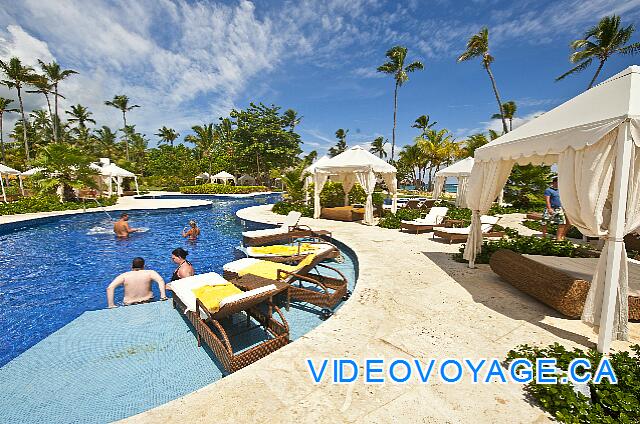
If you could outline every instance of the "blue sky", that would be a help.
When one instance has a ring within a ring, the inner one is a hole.
[[[426,69],[413,74],[399,93],[397,145],[409,144],[418,132],[410,126],[418,115],[426,114],[461,140],[469,134],[499,127],[490,117],[497,108],[486,73],[478,61],[455,63],[469,36],[485,25],[489,26],[491,52],[495,57],[493,69],[503,101],[514,100],[518,105],[518,124],[584,91],[596,68],[555,83],[554,78],[570,68],[568,44],[605,15],[620,13],[624,24],[640,24],[640,1],[499,1],[495,0],[386,2],[375,0],[325,1],[272,1],[268,0],[215,2],[152,0],[142,1],[0,0],[0,57],[18,56],[33,65],[37,58],[56,61],[81,73],[62,83],[61,91],[70,102],[88,105],[99,125],[121,126],[118,112],[102,104],[116,94],[127,94],[139,107],[127,117],[156,144],[155,130],[165,124],[186,135],[192,125],[216,121],[233,107],[244,108],[250,101],[270,103],[297,110],[304,118],[299,128],[305,152],[316,148],[322,155],[335,141],[334,132],[339,128],[349,129],[348,144],[364,144],[380,134],[391,139],[393,79],[374,71],[385,60],[384,51],[398,43],[409,48],[409,60],[422,60]],[[622,56],[606,62],[600,81],[639,61],[640,57]],[[28,109],[42,107],[44,100],[33,94],[26,99]],[[0,96],[16,97],[0,87]],[[640,29],[632,40],[640,41]]]

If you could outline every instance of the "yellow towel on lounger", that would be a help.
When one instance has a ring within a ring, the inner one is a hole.
[[[197,299],[212,313],[217,312],[220,307],[220,302],[225,298],[237,294],[242,293],[242,291],[232,284],[228,283],[229,284],[210,286],[209,284],[192,290]]]
[[[294,255],[300,252],[307,252],[314,251],[318,249],[318,245],[313,245],[309,243],[301,243],[299,251],[297,245],[289,246],[291,245],[276,245],[270,246],[252,247],[251,252],[255,254],[281,255],[284,256]]]
[[[278,276],[278,270],[282,270],[294,273],[306,266],[312,263],[315,258],[316,254],[310,254],[296,265],[289,265],[267,261],[260,261],[241,270],[237,273],[241,276],[248,274],[256,275],[265,278],[273,280],[277,280]]]

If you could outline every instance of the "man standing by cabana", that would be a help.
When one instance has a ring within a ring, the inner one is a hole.
[[[556,237],[558,241],[564,240],[569,226],[569,224],[562,206],[558,189],[558,178],[553,176],[551,187],[549,187],[544,191],[544,195],[546,204],[546,209],[544,210],[542,220],[541,219],[543,237],[546,237],[548,224],[553,223],[558,225],[557,235]]]

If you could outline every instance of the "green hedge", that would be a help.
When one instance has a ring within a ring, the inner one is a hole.
[[[177,176],[148,176],[146,177],[141,177],[139,182],[140,184],[140,189],[156,190],[177,192],[180,191],[180,187],[193,181],[194,180],[186,180]]]
[[[379,221],[378,226],[383,228],[394,229],[399,229],[401,226],[401,220],[413,220],[421,217],[422,211],[414,209],[409,209],[401,208],[397,210],[396,214],[394,214],[389,211],[385,211],[384,215]]]
[[[600,253],[587,246],[577,245],[567,240],[561,241],[557,241],[550,238],[541,238],[537,236],[522,236],[515,230],[507,228],[503,230],[507,233],[509,238],[502,238],[498,240],[483,240],[482,251],[477,255],[475,263],[489,263],[490,258],[497,250],[504,249],[508,249],[518,253],[549,256],[570,257],[597,257]],[[453,255],[454,260],[461,262],[467,262],[462,257],[465,247],[464,243],[460,248],[459,252]]]
[[[45,195],[43,196],[27,197],[14,202],[6,203],[0,203],[0,215],[8,215],[28,213],[56,211],[69,210],[73,210],[85,208],[93,208],[103,206],[110,206],[116,204],[118,197],[114,196],[107,198],[99,199],[100,205],[93,201],[86,201],[86,203],[79,201],[61,203],[56,195]]]
[[[522,222],[522,225],[526,227],[537,231],[541,231],[542,227],[542,223],[540,221],[530,220],[526,220]],[[567,237],[578,239],[582,239],[583,235],[576,227],[571,226],[567,234]],[[557,224],[547,224],[547,230],[548,234],[557,234],[558,226]]]
[[[313,217],[313,207],[306,205],[303,203],[295,203],[282,201],[275,203],[272,209],[272,212],[277,214],[286,215],[292,211],[296,211],[301,212],[303,216],[308,217]]]
[[[265,192],[270,190],[264,186],[239,186],[220,184],[201,184],[203,185],[187,186],[180,187],[180,191],[185,194],[246,194],[258,192]]]
[[[525,389],[540,405],[560,422],[573,424],[604,423],[640,423],[640,345],[630,346],[634,355],[625,351],[613,352],[609,357],[612,368],[618,380],[617,384],[612,384],[605,378],[598,384],[588,382],[589,396],[574,391],[571,384],[537,384],[533,382],[526,384]],[[535,373],[536,358],[555,358],[562,375],[558,375],[558,380],[567,375],[568,366],[574,358],[587,358],[591,363],[593,374],[603,356],[595,350],[584,351],[576,348],[570,351],[556,343],[545,348],[533,347],[526,345],[521,345],[508,353],[506,360],[507,364],[518,358],[526,358],[533,364]]]

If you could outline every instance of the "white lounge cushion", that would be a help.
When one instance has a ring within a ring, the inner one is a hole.
[[[284,234],[288,233],[288,228],[277,227],[279,228],[275,228],[256,230],[248,231],[241,233],[245,237],[261,237],[275,235]]]
[[[253,296],[276,289],[276,286],[273,284],[261,287],[245,292],[233,295],[225,298],[221,300],[219,306],[221,310],[225,305],[246,299]]]
[[[223,270],[227,272],[238,273],[242,270],[261,261],[260,259],[252,258],[243,258],[228,263],[223,266]]]
[[[228,282],[220,275],[214,272],[207,273],[196,275],[171,282],[171,288],[173,292],[173,295],[178,297],[186,307],[186,310],[195,312],[196,308],[196,297],[192,290],[207,285],[219,285],[228,284]]]

